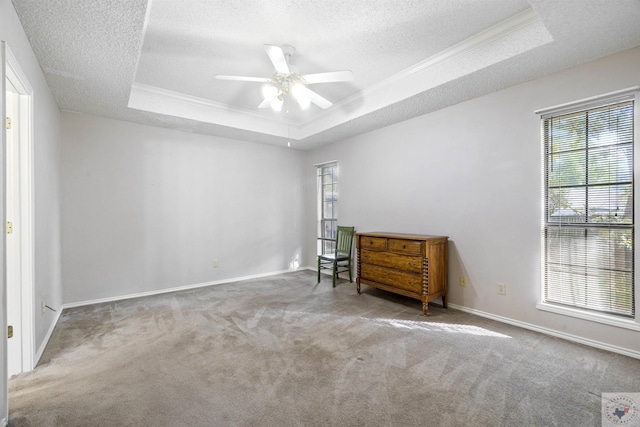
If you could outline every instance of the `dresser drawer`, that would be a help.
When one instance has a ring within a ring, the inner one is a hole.
[[[387,250],[387,239],[385,238],[365,236],[360,236],[360,249],[383,250]]]
[[[420,274],[422,271],[422,257],[418,256],[401,255],[389,252],[372,251],[362,249],[360,256],[360,263],[370,264],[407,271]]]
[[[422,253],[423,242],[414,240],[388,239],[388,250],[394,252],[419,255]]]
[[[418,274],[413,274],[399,271],[392,269],[374,265],[366,264],[361,264],[361,275],[362,279],[371,281],[387,285],[417,293],[421,293],[422,289],[422,276]]]

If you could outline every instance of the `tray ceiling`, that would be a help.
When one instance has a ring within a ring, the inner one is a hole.
[[[561,0],[421,0],[339,1],[265,0],[258,2],[231,1],[105,0],[98,2],[14,0],[14,5],[46,77],[61,109],[181,130],[285,146],[290,140],[294,148],[310,149],[426,113],[568,67],[640,45],[640,2],[635,0],[566,2]],[[273,67],[264,51],[263,44],[292,45],[297,49],[290,62],[301,74],[349,69],[355,74],[354,82],[317,84],[310,87],[335,104],[325,111],[314,105],[304,112],[294,105],[280,113],[256,107],[262,100],[260,83],[215,80],[215,74],[272,77]]]

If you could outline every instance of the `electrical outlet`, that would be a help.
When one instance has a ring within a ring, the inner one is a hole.
[[[41,313],[45,315],[47,303],[45,298],[41,302]]]
[[[460,276],[460,286],[463,287],[467,287],[467,278],[464,276]]]
[[[218,268],[219,264],[218,265],[218,260],[216,259],[215,258],[212,262],[213,269],[214,268]]]
[[[504,283],[497,283],[497,293],[500,295],[506,295],[506,284]]]

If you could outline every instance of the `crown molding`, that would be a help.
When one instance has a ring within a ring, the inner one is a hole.
[[[277,120],[267,118],[255,111],[231,106],[203,98],[193,96],[145,84],[134,82],[131,87],[128,107],[131,108],[193,120],[220,125],[286,138],[295,139],[299,126],[296,124],[281,117]]]
[[[302,127],[302,134],[304,138],[398,102],[443,84],[553,41],[551,36],[535,11],[529,8],[460,42],[353,95],[335,103],[332,108],[322,113],[312,122]],[[535,32],[535,37],[531,38],[531,32]],[[348,108],[357,104],[359,108]]]

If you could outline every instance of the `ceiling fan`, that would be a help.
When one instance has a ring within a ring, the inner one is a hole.
[[[287,45],[281,47],[273,45],[264,45],[265,50],[275,69],[275,73],[269,78],[222,75],[216,75],[215,79],[255,82],[265,83],[262,90],[264,99],[258,108],[266,108],[270,106],[277,111],[281,111],[285,99],[289,94],[296,100],[302,109],[308,108],[311,102],[323,109],[327,109],[332,105],[330,101],[308,88],[308,85],[319,83],[344,82],[353,80],[353,73],[349,70],[300,75],[290,68],[289,61],[290,57],[295,53],[295,48]]]

